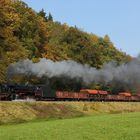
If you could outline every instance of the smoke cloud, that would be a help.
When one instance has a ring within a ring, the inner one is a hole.
[[[102,82],[107,83],[115,81],[116,82],[119,84],[131,85],[140,85],[140,57],[133,59],[132,61],[126,64],[123,64],[119,66],[112,62],[104,65],[102,69],[98,70],[95,68],[88,65],[83,65],[71,60],[65,61],[54,62],[50,60],[44,58],[39,61],[41,62],[36,63],[32,63],[32,61],[27,59],[27,60],[16,62],[18,63],[12,64],[8,67],[8,75],[11,76],[22,74],[23,75],[34,75],[38,77],[41,77],[46,76],[50,78],[55,77],[59,77],[64,76],[70,78],[74,78],[81,79],[87,84],[91,83],[92,82]]]

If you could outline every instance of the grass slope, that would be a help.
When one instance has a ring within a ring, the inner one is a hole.
[[[57,120],[51,121],[33,122],[21,124],[5,125],[0,126],[0,139],[3,140],[55,140],[139,140],[140,136],[139,129],[140,131],[140,112],[138,113],[133,113],[115,114],[111,114],[97,115],[88,117],[84,117],[71,119]]]
[[[88,115],[98,114],[105,113],[114,113],[133,112],[140,112],[140,103],[115,103],[108,102],[110,103],[104,102],[58,102],[0,102],[0,124],[11,123],[15,123],[28,121],[42,119],[46,119],[48,120],[53,119],[70,118]]]

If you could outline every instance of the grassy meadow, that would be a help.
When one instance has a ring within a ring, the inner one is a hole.
[[[0,102],[0,140],[139,140],[140,136],[140,103],[130,103],[102,102]]]
[[[0,139],[3,140],[139,140],[140,136],[140,113],[136,112],[138,113],[131,113],[113,114],[109,114],[90,116],[76,118],[59,120],[42,121],[38,122],[31,122],[18,124],[6,125],[1,125],[0,128]]]

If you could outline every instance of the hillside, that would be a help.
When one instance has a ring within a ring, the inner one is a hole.
[[[71,27],[66,24],[62,24],[59,22],[53,21],[53,16],[49,13],[48,15],[42,10],[38,13],[31,8],[25,3],[21,1],[17,0],[1,0],[0,3],[0,83],[4,83],[10,81],[6,73],[8,65],[15,62],[28,58],[33,60],[33,62],[38,62],[40,58],[44,57],[55,61],[64,60],[74,60],[80,63],[85,64],[85,63],[97,68],[101,68],[104,63],[114,60],[119,64],[120,63],[130,61],[131,57],[120,51],[115,48],[108,35],[103,36],[105,37],[100,37],[94,34],[90,34],[86,32],[82,31],[76,27]],[[27,81],[32,78],[24,77],[16,78],[14,80],[17,82],[23,82]],[[32,82],[37,82],[34,78]]]

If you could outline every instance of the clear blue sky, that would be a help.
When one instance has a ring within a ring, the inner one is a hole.
[[[93,33],[97,35],[102,37],[107,34],[109,35],[111,40],[117,48],[133,56],[137,56],[137,55],[140,51],[140,0],[39,0],[41,1],[35,0],[22,0],[25,2],[31,7],[35,10],[38,11],[42,9],[43,8],[46,12],[46,13],[50,12],[52,14],[55,21],[59,21],[62,23],[66,23],[71,26],[75,25],[79,28],[90,33],[92,32]]]

